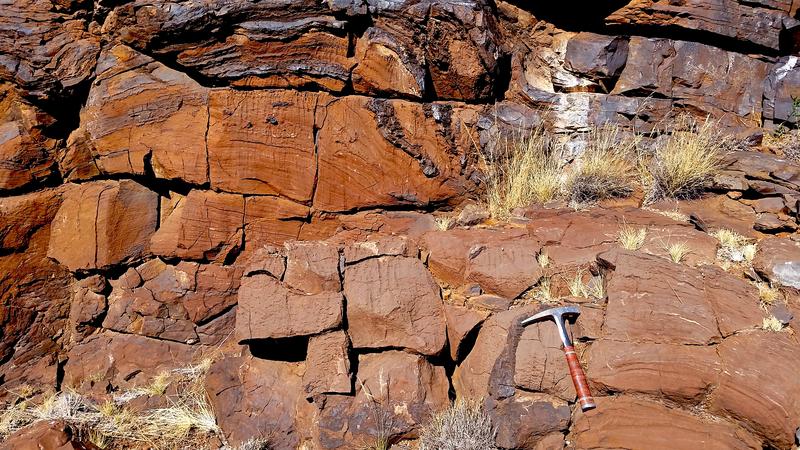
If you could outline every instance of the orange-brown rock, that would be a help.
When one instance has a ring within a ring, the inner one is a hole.
[[[370,236],[368,240],[357,242],[353,242],[343,247],[342,255],[346,264],[353,264],[369,258],[381,256],[399,256],[418,257],[419,249],[407,237],[399,235],[379,235],[375,236]]]
[[[693,449],[699,447],[711,449],[761,449],[762,442],[740,427],[723,421],[711,422],[681,410],[669,408],[659,403],[625,396],[617,397],[595,397],[597,408],[586,413],[578,414],[568,438],[578,448],[652,448]]]
[[[444,304],[444,314],[446,319],[450,356],[453,361],[459,361],[468,352],[468,348],[462,348],[462,345],[470,334],[474,332],[483,322],[489,316],[489,312],[475,310],[456,305]]]
[[[487,402],[489,406],[489,413],[496,427],[496,433],[495,441],[500,448],[533,448],[541,442],[543,438],[551,433],[566,430],[569,424],[570,414],[570,408],[565,404],[541,394],[519,392],[512,397],[496,401]]]
[[[717,350],[725,370],[721,373],[719,385],[713,392],[711,399],[711,411],[724,414],[746,423],[772,444],[781,448],[790,448],[795,438],[794,433],[798,426],[797,419],[800,415],[800,399],[795,393],[800,392],[799,379],[793,374],[800,358],[800,345],[795,337],[787,333],[758,332],[733,336],[720,343]]]
[[[9,392],[24,384],[46,388],[56,388],[58,381],[59,355],[64,343],[63,339],[70,307],[72,277],[66,269],[46,256],[50,237],[50,227],[42,221],[56,209],[40,210],[30,216],[32,224],[19,223],[19,233],[31,236],[25,240],[24,252],[0,252],[0,332],[2,336],[0,343],[0,375],[7,390],[0,396],[5,398]],[[10,218],[18,217],[19,213],[29,213],[24,209],[11,212]]]
[[[341,91],[345,88],[354,61],[349,55],[349,40],[340,23],[331,17],[308,17],[305,24],[300,21],[285,24],[263,21],[244,22],[236,31],[223,42],[216,42],[183,50],[177,56],[178,63],[207,77],[228,80],[235,86],[266,88],[284,88],[289,87]],[[318,26],[330,25],[328,29],[315,29],[310,27],[315,19]],[[292,36],[282,35],[281,31],[289,31]]]
[[[27,95],[42,100],[54,101],[60,96],[71,96],[92,76],[100,46],[98,38],[87,31],[87,18],[80,12],[87,5],[79,1],[67,0],[22,0],[6,4],[0,11],[0,70],[0,79],[18,84]]]
[[[49,224],[53,219],[59,208],[62,200],[61,189],[47,189],[28,194],[4,198],[0,199],[0,217],[4,218],[0,224],[0,249],[8,251],[24,250],[29,244],[33,234]]]
[[[344,331],[335,331],[311,337],[309,340],[306,359],[307,367],[303,377],[304,390],[308,397],[325,393],[341,393],[346,394],[352,392],[352,388],[349,353],[349,339]]]
[[[319,128],[317,108],[321,109],[319,116],[323,117],[325,98],[314,93],[291,91],[272,91],[257,93],[247,91],[215,90],[211,95],[209,104],[208,155],[211,183],[213,187],[224,191],[251,194],[279,194],[296,201],[307,202],[311,200],[315,183],[316,163],[315,129]]]
[[[373,96],[393,96],[421,98],[430,87],[426,86],[424,56],[413,50],[413,43],[407,42],[389,31],[379,27],[369,27],[357,42],[355,52],[356,58],[358,62],[352,72],[353,86],[356,93],[365,94]]]
[[[171,192],[172,199],[161,198],[162,206],[161,226],[151,239],[150,248],[153,254],[165,257],[175,257],[194,260],[213,259],[218,255],[224,254],[233,247],[241,246],[241,231],[244,225],[244,213],[245,199],[240,195],[220,193],[202,190],[192,190],[185,196]],[[168,209],[163,207],[169,205]]]
[[[195,353],[191,346],[139,336],[108,331],[102,334],[91,336],[71,349],[67,355],[68,359],[64,367],[64,386],[75,389],[79,392],[106,393],[108,389],[127,389],[148,386],[159,372],[187,366],[192,362]]]
[[[421,356],[393,350],[379,353],[364,354],[359,357],[358,374],[355,396],[326,396],[325,407],[319,414],[319,449],[350,448],[360,442],[372,442],[381,437],[394,438],[414,435],[420,427],[436,409],[449,403],[447,378],[443,367],[433,365]]]
[[[315,294],[323,292],[337,292],[341,290],[341,285],[339,269],[340,259],[338,245],[326,242],[287,242],[285,246],[286,250],[286,270],[283,281],[292,288],[310,294]]]
[[[543,392],[554,396],[566,401],[574,401],[576,393],[569,372],[560,338],[555,323],[550,320],[527,325],[519,338],[519,342],[515,352],[514,383],[521,388],[528,391]]]
[[[613,272],[607,275],[606,288],[608,299],[607,313],[603,328],[605,336],[621,339],[644,342],[705,345],[720,340],[720,334],[712,305],[703,292],[704,280],[700,273],[661,258],[623,251],[613,251],[600,255],[599,260],[604,264],[613,268]]]
[[[537,311],[536,307],[526,306],[521,308],[517,308],[490,316],[482,325],[473,348],[464,360],[455,370],[452,379],[453,386],[458,396],[464,398],[511,397],[514,393],[514,368],[516,360],[515,355],[523,328],[519,322]]]
[[[157,226],[158,194],[132,180],[117,181],[99,181],[67,186],[64,195],[64,199],[53,221],[50,238],[49,256],[73,271],[106,268],[120,263],[133,261],[145,255],[148,248],[148,243]]]
[[[105,293],[108,285],[105,279],[99,275],[94,275],[78,281],[73,286],[74,292],[71,303],[70,308],[69,318],[72,330],[75,334],[75,340],[79,341],[98,327],[107,308],[107,299]]]
[[[465,283],[470,250],[474,247],[489,246],[503,249],[506,245],[513,246],[515,240],[527,238],[527,234],[524,229],[495,230],[491,229],[452,229],[445,231],[435,231],[425,234],[421,240],[421,245],[429,253],[428,263],[431,273],[440,281],[450,286],[457,287]]]
[[[53,173],[57,141],[47,135],[47,129],[55,120],[49,115],[24,100],[15,89],[7,85],[0,85],[0,190],[19,188],[28,184],[44,179]]]
[[[60,421],[41,421],[27,428],[24,428],[8,436],[0,445],[0,449],[5,450],[74,450],[87,448],[77,440],[76,432],[68,425]]]
[[[241,272],[234,268],[212,264],[205,265],[189,262],[181,262],[176,265],[169,265],[158,259],[153,259],[125,273],[119,279],[110,281],[112,288],[108,298],[108,310],[103,321],[103,327],[118,331],[191,344],[198,342],[197,326],[208,322],[236,304],[236,296]]]
[[[765,278],[777,284],[794,288],[800,289],[800,244],[792,240],[769,237],[758,242],[758,249],[753,262],[754,269]]]
[[[279,448],[296,448],[300,441],[310,434],[309,425],[302,420],[311,415],[312,406],[304,400],[302,379],[304,368],[304,363],[273,361],[247,356],[245,357],[228,357],[214,363],[209,370],[205,380],[205,386],[215,413],[218,424],[230,443],[237,446],[249,439],[269,436],[271,444]]]
[[[277,196],[248,196],[245,200],[244,222],[245,238],[245,247],[250,248],[257,248],[263,245],[281,245],[286,241],[298,239],[310,213],[309,207]]]
[[[347,299],[347,309],[348,331],[354,348],[406,348],[425,355],[436,355],[443,349],[446,339],[446,328],[442,302],[438,287],[420,260],[415,258],[395,257],[380,257],[366,260],[346,268],[344,275],[344,294]]]
[[[314,208],[325,211],[344,211],[379,206],[406,205],[423,205],[446,201],[462,192],[467,182],[460,174],[461,165],[456,155],[463,155],[467,147],[463,136],[457,139],[455,132],[457,112],[453,106],[448,104],[423,105],[399,100],[372,99],[365,97],[348,96],[331,102],[326,109],[318,137],[319,162],[317,187],[314,198]]]
[[[586,372],[598,396],[603,389],[612,392],[639,392],[681,400],[699,401],[718,383],[723,366],[715,347],[666,344],[634,343],[606,340],[600,340],[592,343]]]
[[[205,135],[208,125],[208,91],[185,74],[172,70],[125,46],[116,46],[102,53],[99,63],[97,79],[93,84],[87,102],[81,114],[81,127],[70,140],[70,146],[85,146],[90,152],[100,172],[104,174],[145,174],[150,169],[157,178],[177,179],[196,184],[208,182],[208,167]]]
[[[662,2],[657,0],[644,0],[630,3],[615,11],[605,18],[606,23],[625,25],[644,25],[652,27],[675,27],[693,31],[700,31],[776,50],[781,47],[781,35],[800,24],[790,16],[796,10],[791,1],[785,0],[752,3],[740,0],[725,2],[705,2],[698,0],[691,0],[679,3]]]
[[[516,298],[529,288],[538,282],[542,275],[542,270],[537,261],[537,255],[542,247],[532,240],[521,240],[502,243],[476,244],[469,249],[465,280],[478,283],[485,292],[496,294],[512,299]]]
[[[280,338],[310,335],[333,329],[341,324],[343,317],[343,301],[341,293],[324,293],[309,295],[292,292],[278,281],[266,274],[258,274],[243,279],[238,292],[238,305],[236,325],[236,341],[256,339]]]

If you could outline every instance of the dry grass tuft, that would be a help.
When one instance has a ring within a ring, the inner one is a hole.
[[[782,322],[773,316],[768,317],[763,319],[761,329],[776,332],[780,332],[783,328]]]
[[[550,259],[547,253],[543,252],[542,252],[537,255],[537,261],[540,267],[543,268],[547,268],[550,264]]]
[[[448,230],[454,226],[455,220],[452,216],[439,216],[434,219],[436,229],[440,231],[444,231]]]
[[[681,242],[679,243],[674,243],[665,245],[665,249],[669,255],[671,260],[675,263],[680,263],[686,255],[692,251],[686,242]]]
[[[154,377],[150,384],[143,388],[144,393],[151,397],[162,396],[165,392],[171,381],[172,374],[168,371],[162,371]]]
[[[80,434],[100,448],[118,448],[133,444],[145,444],[152,448],[174,448],[197,444],[210,435],[219,434],[214,414],[204,389],[204,375],[210,364],[203,364],[171,372],[161,372],[146,389],[138,389],[99,404],[74,392],[67,390],[45,396],[37,403],[26,401],[11,406],[0,414],[0,438],[39,421],[61,420],[79,430]],[[177,394],[164,396],[169,406],[162,408],[134,412],[125,406],[125,402],[140,395],[149,394],[165,395],[167,386],[173,383],[178,384]]]
[[[586,286],[583,281],[584,270],[579,270],[568,283],[568,287],[571,297],[587,297],[588,295]]]
[[[634,228],[624,223],[617,235],[617,240],[624,249],[632,251],[639,250],[644,244],[646,238],[647,232],[646,228]]]
[[[544,304],[554,303],[557,299],[553,296],[552,292],[551,281],[550,277],[543,276],[539,281],[534,288],[532,292],[533,298]]]
[[[492,159],[486,162],[486,200],[487,208],[493,217],[501,220],[508,219],[514,209],[536,203],[544,203],[554,200],[560,193],[562,181],[562,153],[559,145],[545,131],[543,127],[538,127],[521,137],[505,139],[497,155],[492,155]]]
[[[261,438],[251,438],[240,445],[237,450],[270,450],[272,447],[270,443],[269,439]]]
[[[604,281],[602,276],[593,276],[588,284],[586,288],[587,290],[588,296],[593,297],[599,300],[604,299],[606,295],[604,285]]]
[[[760,302],[764,306],[771,306],[776,302],[782,299],[782,296],[780,290],[772,286],[768,283],[760,282],[755,284],[758,289]]]
[[[714,175],[720,170],[722,157],[731,144],[731,140],[720,134],[717,124],[709,119],[699,123],[688,115],[681,115],[676,120],[675,130],[669,135],[664,137],[656,149],[648,167],[649,177],[652,182],[651,189],[648,195],[648,203],[665,197],[672,198],[691,198],[702,192],[709,184]]]
[[[420,434],[419,445],[419,450],[489,450],[496,449],[494,440],[496,432],[492,425],[490,417],[484,412],[481,401],[475,401],[457,400],[452,406],[433,416],[428,424],[424,426]]]
[[[757,247],[754,241],[733,231],[725,229],[719,229],[710,234],[719,241],[720,246],[717,252],[718,259],[729,262],[739,264],[750,264],[756,255]]]
[[[634,188],[635,182],[636,166],[635,162],[640,139],[632,135],[622,133],[619,127],[610,125],[595,127],[587,134],[587,147],[581,155],[565,183],[565,192],[570,201],[576,204],[584,204],[610,198],[630,196]]]

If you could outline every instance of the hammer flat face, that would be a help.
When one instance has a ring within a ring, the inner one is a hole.
[[[548,309],[540,312],[522,321],[521,324],[524,326],[539,320],[547,319],[551,317],[558,322],[559,322],[562,316],[567,315],[580,315],[579,307],[570,305],[561,307]]]

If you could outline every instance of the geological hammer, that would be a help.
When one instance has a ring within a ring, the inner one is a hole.
[[[562,342],[571,377],[577,393],[579,402],[583,411],[594,409],[596,406],[589,389],[585,374],[581,366],[573,345],[572,341],[567,331],[565,322],[567,317],[577,317],[580,313],[579,307],[574,306],[566,306],[544,310],[522,321],[521,324],[525,326],[531,323],[541,320],[546,320],[552,318],[555,322]]]

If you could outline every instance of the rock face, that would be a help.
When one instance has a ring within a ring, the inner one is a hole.
[[[438,286],[419,260],[412,258],[382,257],[367,260],[346,269],[344,279],[344,294],[347,299],[347,316],[352,325],[349,332],[355,348],[405,347],[426,355],[437,355],[442,349],[447,338],[442,304]]]
[[[220,432],[196,447],[235,448],[257,437],[280,449],[412,448],[432,417],[457,398],[482,400],[500,449],[622,448],[793,448],[800,425],[799,344],[796,334],[800,312],[800,164],[769,142],[793,136],[800,117],[800,3],[788,0],[642,0],[569,5],[497,0],[290,1],[276,0],[17,0],[0,2],[0,408],[9,412],[42,401],[50,391],[74,392],[97,404],[109,400],[134,412],[168,406],[183,386],[170,385],[161,397],[142,395],[167,373],[198,377]],[[644,135],[642,149],[659,140],[672,120],[681,113],[713,120],[741,146],[723,158],[706,195],[692,200],[662,201],[641,209],[641,195],[576,210],[559,204],[516,209],[511,223],[498,223],[481,203],[487,165],[503,155],[502,139],[542,126],[554,139],[567,140],[563,159],[578,161],[588,129],[608,123]],[[554,323],[546,321],[522,327],[519,321],[547,307],[570,304],[583,311],[570,329],[599,408],[580,413]],[[10,434],[2,419],[1,448],[90,448],[84,422],[44,421]],[[756,245],[753,260],[726,261],[713,231],[732,229]],[[645,228],[644,242],[636,251],[622,250],[617,234],[626,227]],[[681,259],[669,253],[675,243],[690,249]]]
[[[117,181],[102,181],[69,186],[64,194],[64,200],[54,218],[50,238],[51,242],[48,255],[73,271],[79,270],[104,268],[144,256],[148,247],[148,240],[155,231],[158,221],[158,194],[131,180]]]

